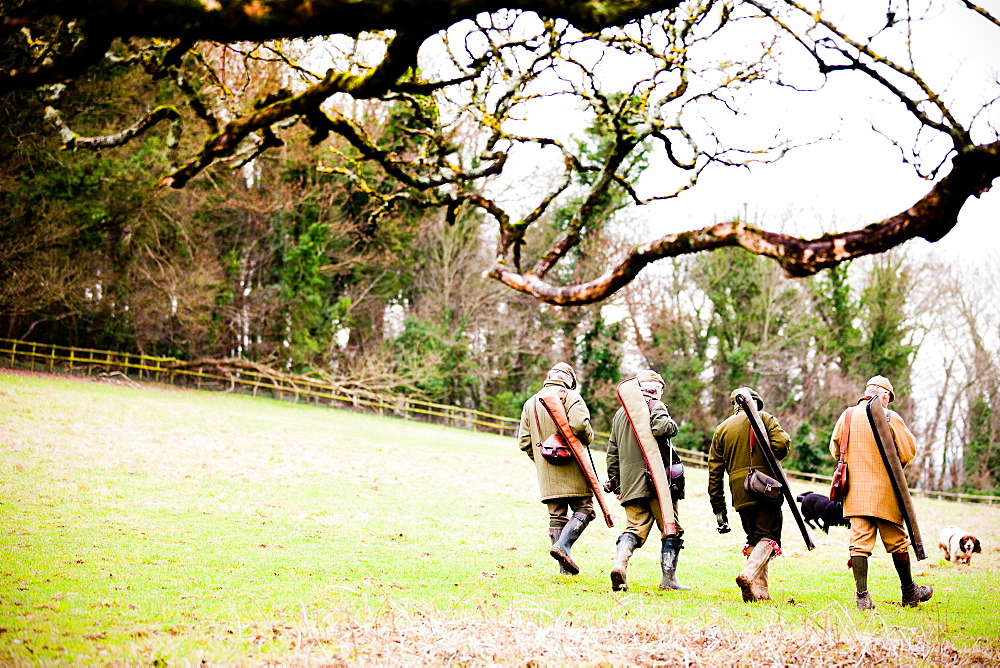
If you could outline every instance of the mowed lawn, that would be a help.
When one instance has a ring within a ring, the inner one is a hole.
[[[616,528],[593,522],[573,551],[583,573],[561,577],[548,553],[546,508],[538,501],[533,467],[509,437],[251,397],[0,371],[0,663],[7,665],[70,664],[165,665],[207,664],[366,665],[433,664],[638,665],[657,664],[732,665],[767,656],[763,663],[996,664],[1000,659],[1000,506],[969,505],[917,498],[916,504],[929,559],[914,564],[916,580],[935,587],[934,599],[917,609],[900,608],[897,578],[880,545],[872,561],[870,583],[877,609],[868,615],[853,609],[853,579],[846,567],[848,530],[812,531],[818,549],[808,552],[787,512],[783,556],[771,564],[772,603],[744,604],[733,580],[743,565],[741,533],[719,535],[706,497],[706,471],[691,468],[680,517],[687,533],[677,575],[692,591],[659,592],[658,539],[636,552],[629,571],[629,592],[611,592],[609,574],[624,514],[610,495]],[[960,524],[979,535],[984,551],[962,568],[943,561],[936,534],[946,524]],[[793,481],[793,493],[826,490]],[[603,455],[594,451],[600,477],[606,476]]]

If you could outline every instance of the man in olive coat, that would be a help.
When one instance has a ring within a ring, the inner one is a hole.
[[[551,464],[540,455],[540,444],[557,431],[556,425],[538,398],[540,393],[532,396],[523,406],[519,430],[519,446],[535,464],[542,502],[548,506],[549,520],[549,535],[552,545],[550,554],[560,565],[560,573],[574,575],[579,574],[579,568],[570,555],[571,548],[595,516],[592,493],[575,458],[560,465]],[[570,428],[584,445],[589,446],[593,438],[589,409],[577,389],[577,381],[574,369],[568,363],[558,363],[549,371],[542,388],[556,387],[565,408]]]
[[[759,414],[766,429],[771,448],[778,460],[785,459],[791,439],[774,416],[762,410],[764,404],[757,392],[749,388],[738,388],[730,394],[735,413],[721,423],[714,433],[708,460],[709,473],[708,492],[713,511],[716,515],[719,533],[729,532],[723,483],[724,473],[728,474],[733,508],[739,513],[746,538],[744,553],[748,558],[746,567],[736,579],[746,602],[770,600],[767,578],[768,563],[775,556],[780,556],[781,533],[783,518],[781,508],[782,498],[772,502],[753,495],[744,489],[744,483],[751,466],[770,476],[774,475],[767,463],[759,444],[750,452],[750,420],[736,401],[736,394],[743,389],[747,389],[756,403]]]
[[[626,512],[627,527],[617,541],[615,564],[611,573],[612,588],[616,591],[628,590],[626,574],[628,562],[633,552],[644,544],[655,522],[661,533],[661,567],[663,578],[659,586],[662,590],[691,589],[676,580],[676,571],[679,552],[683,545],[682,536],[683,532],[678,515],[678,495],[672,494],[672,506],[678,533],[670,536],[664,534],[663,518],[653,485],[648,473],[648,464],[623,406],[614,414],[607,452],[608,485],[605,489],[616,494]],[[671,465],[680,463],[669,440],[678,433],[678,426],[671,417],[665,404],[660,400],[664,386],[663,378],[652,370],[643,370],[636,375],[640,389],[650,408],[650,426],[659,446],[662,460],[669,471]]]
[[[880,535],[886,551],[890,554],[900,580],[903,606],[914,606],[931,598],[933,590],[930,586],[916,585],[912,578],[908,548],[911,544],[904,528],[903,514],[895,494],[889,474],[883,461],[863,404],[877,396],[885,408],[895,399],[891,382],[883,376],[875,376],[866,383],[865,394],[852,412],[845,457],[848,473],[848,486],[843,509],[845,518],[850,518],[850,563],[855,576],[857,609],[867,610],[875,608],[867,587],[868,559],[875,544],[876,534]],[[889,426],[901,464],[905,466],[915,457],[915,438],[897,412],[886,410]],[[835,424],[830,446],[831,455],[839,459],[844,434],[846,409]]]

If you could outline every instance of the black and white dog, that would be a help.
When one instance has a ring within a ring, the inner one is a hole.
[[[830,526],[850,526],[850,522],[843,517],[843,505],[839,502],[831,502],[827,496],[810,492],[805,492],[795,497],[801,506],[802,517],[808,526],[820,529],[828,534]]]

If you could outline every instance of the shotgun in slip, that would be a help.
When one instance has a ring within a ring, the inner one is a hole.
[[[815,549],[815,545],[802,518],[797,505],[789,487],[787,478],[771,447],[764,423],[757,410],[756,402],[748,390],[744,389],[736,393],[735,398],[749,419],[751,427],[774,477],[782,484],[782,493],[799,528],[806,545],[809,550]]]
[[[662,514],[663,530],[665,536],[672,536],[677,534],[677,525],[673,510],[673,506],[669,482],[658,444],[651,427],[649,406],[641,392],[637,378],[623,380],[617,387],[616,392],[648,465],[657,499]]]
[[[879,396],[875,396],[867,402],[866,413],[875,437],[876,444],[888,473],[895,495],[899,504],[915,555],[919,561],[927,558],[908,487],[890,427],[888,416]]]
[[[588,449],[573,432],[569,423],[565,408],[559,396],[558,388],[548,387],[539,396],[540,401],[555,423],[558,432],[569,447],[584,476],[587,484],[596,498],[608,527],[613,527],[613,520],[604,500],[602,488],[600,484]]]

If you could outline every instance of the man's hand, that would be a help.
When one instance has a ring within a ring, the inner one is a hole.
[[[608,493],[612,493],[616,494],[620,499],[619,480],[617,476],[609,477],[609,478],[603,487],[603,490]]]
[[[728,523],[728,519],[724,510],[723,512],[717,513],[716,516],[718,526],[717,529],[720,534],[724,534],[730,532],[731,530]]]

